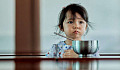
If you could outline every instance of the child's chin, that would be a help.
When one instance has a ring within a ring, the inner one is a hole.
[[[74,40],[81,40],[81,38],[79,37],[75,37]]]

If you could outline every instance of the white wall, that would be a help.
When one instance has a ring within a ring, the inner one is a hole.
[[[99,40],[100,52],[101,53],[120,53],[120,26],[119,28],[120,24],[120,0],[40,0],[41,2],[40,1],[41,8],[40,6],[41,12],[40,10],[41,16],[39,17],[41,17],[40,21],[41,23],[40,28],[41,26],[41,49],[44,53],[45,52],[50,48],[53,43],[56,43],[63,39],[64,38],[54,36],[53,32],[55,32],[55,27],[58,23],[58,15],[61,10],[64,6],[66,6],[71,3],[80,3],[87,9],[89,16],[90,22],[93,22],[94,30],[90,30],[86,37],[83,39],[88,40]]]
[[[0,53],[13,53],[15,49],[15,0],[0,0]]]

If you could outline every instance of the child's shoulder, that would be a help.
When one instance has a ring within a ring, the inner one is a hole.
[[[56,44],[53,44],[52,48],[57,48],[65,50],[70,49],[73,47],[71,46],[66,44],[65,41],[61,41]]]
[[[56,44],[58,45],[66,45],[65,42],[66,41],[60,41],[60,42]]]
[[[57,43],[52,45],[52,47],[57,47],[55,46],[60,47],[61,47],[65,45],[66,45],[64,41],[61,41]]]

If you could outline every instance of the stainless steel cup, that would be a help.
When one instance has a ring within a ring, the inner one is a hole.
[[[93,54],[97,52],[99,48],[98,45],[98,40],[94,40],[84,41],[79,41],[75,40],[77,41],[72,41],[72,46],[74,51],[78,54],[86,55],[89,54]]]

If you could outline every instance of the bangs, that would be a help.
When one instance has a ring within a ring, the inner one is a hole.
[[[65,16],[65,18],[69,18],[67,16],[69,12],[69,15],[71,20],[75,20],[76,16],[76,12],[74,12],[70,10],[68,10]]]
[[[70,9],[66,12],[65,17],[66,19],[67,15],[67,12],[70,12],[71,16],[71,17],[74,21],[76,17],[76,13],[78,13],[87,23],[88,21],[88,16],[87,12],[82,10],[78,8],[68,8]]]

